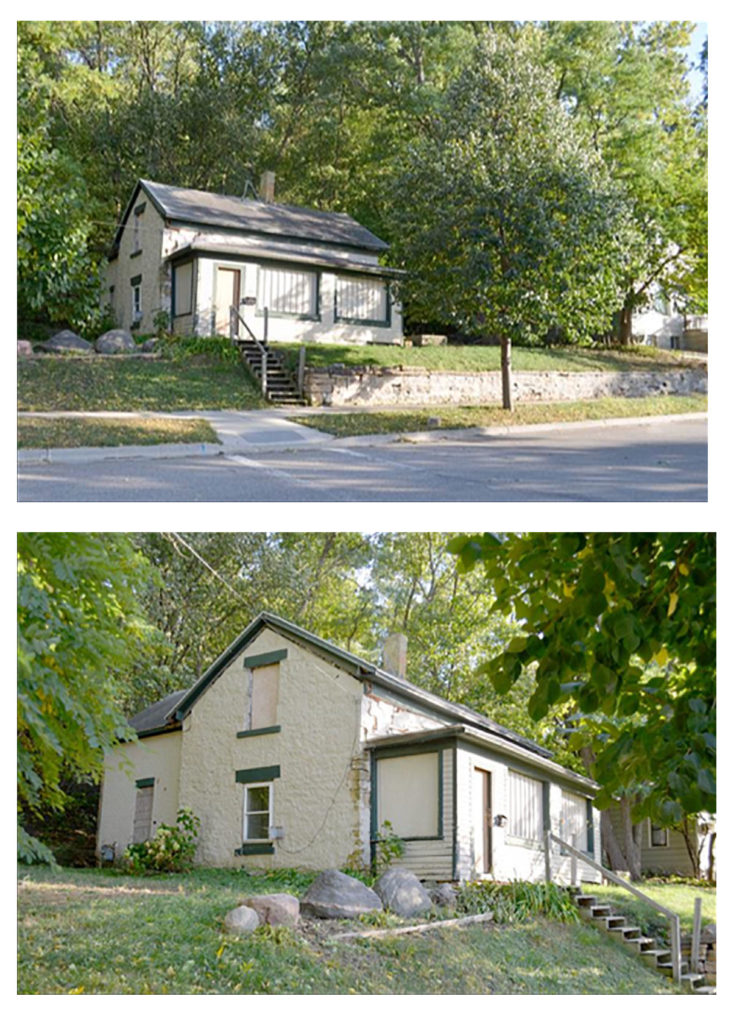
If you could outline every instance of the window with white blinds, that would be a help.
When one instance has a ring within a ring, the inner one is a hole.
[[[266,307],[271,315],[288,315],[315,319],[318,315],[317,304],[317,273],[286,268],[268,267],[259,267],[257,279],[257,308],[260,313]]]
[[[543,782],[510,770],[509,775],[508,825],[508,834],[516,838],[541,841],[543,832]]]
[[[388,319],[388,309],[387,286],[385,282],[361,277],[340,277],[336,278],[336,319],[341,320],[386,323]]]
[[[587,816],[586,799],[579,795],[562,791],[562,800],[560,826],[560,837],[569,843],[573,843],[572,836],[576,837],[577,848],[583,851],[587,850]]]

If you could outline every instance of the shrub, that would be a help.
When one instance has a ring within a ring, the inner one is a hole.
[[[376,834],[376,857],[375,870],[377,874],[388,868],[393,861],[399,859],[403,854],[405,849],[403,840],[394,833],[391,822],[386,820],[382,824],[381,828]]]
[[[160,825],[154,837],[143,842],[128,846],[123,857],[123,865],[130,873],[161,872],[178,872],[185,871],[191,866],[197,845],[196,840],[200,826],[200,820],[188,808],[179,810],[175,826]]]
[[[162,336],[160,340],[159,352],[165,357],[177,361],[189,361],[196,358],[203,359],[208,362],[232,364],[239,363],[241,359],[238,349],[228,338],[222,336],[212,337],[178,337]]]
[[[465,914],[475,914],[493,911],[495,923],[510,923],[522,921],[541,915],[560,921],[575,921],[579,919],[578,911],[567,891],[552,883],[533,883],[522,881],[503,883],[481,880],[466,883],[459,889],[457,905],[459,912]]]

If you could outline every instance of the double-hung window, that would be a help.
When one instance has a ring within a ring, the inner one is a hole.
[[[131,279],[131,304],[132,320],[133,324],[139,323],[142,318],[142,281],[141,274]]]
[[[273,786],[271,782],[245,784],[244,791],[243,840],[247,842],[261,840],[269,840],[272,821],[273,804],[272,795]]]
[[[668,833],[667,829],[650,824],[650,847],[666,847],[668,844]]]

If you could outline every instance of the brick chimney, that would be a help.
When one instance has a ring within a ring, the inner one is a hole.
[[[275,172],[267,170],[262,173],[260,177],[259,194],[260,200],[267,203],[274,203],[275,177]]]
[[[397,633],[389,636],[384,643],[383,652],[383,666],[384,670],[401,678],[406,678],[407,648],[407,637],[403,634]]]

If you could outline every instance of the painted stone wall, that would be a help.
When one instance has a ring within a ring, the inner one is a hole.
[[[161,824],[174,824],[180,807],[178,800],[178,787],[182,733],[178,731],[173,733],[148,737],[137,743],[124,743],[105,759],[105,770],[102,788],[97,839],[97,850],[103,845],[115,845],[117,857],[121,856],[132,840],[134,811],[136,798],[136,779],[154,778],[152,818],[152,833]]]
[[[359,740],[362,685],[349,675],[267,629],[241,653],[194,706],[184,725],[180,786],[181,803],[192,808],[202,821],[198,860],[207,865],[254,868],[295,867],[318,869],[343,866],[351,857],[368,859],[368,832],[361,831],[368,816],[362,807],[368,803],[367,784]],[[279,765],[280,775],[273,783],[274,825],[283,828],[283,837],[273,840],[274,854],[236,855],[243,838],[243,786],[234,779],[237,771]],[[248,687],[244,658],[286,648],[288,654],[280,664],[278,714],[279,732],[240,737],[236,733],[244,730]]]
[[[305,395],[312,405],[355,406],[479,404],[501,402],[501,378],[499,372],[467,373],[452,371],[435,372],[412,368],[349,368],[333,366],[326,369],[307,369],[305,373]],[[610,396],[639,397],[662,394],[707,393],[707,373],[705,367],[663,372],[514,372],[514,396],[519,401],[569,401]]]

